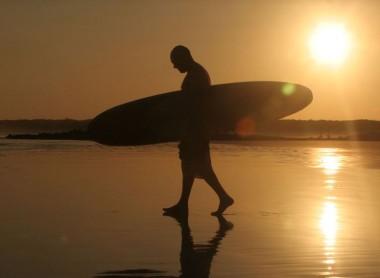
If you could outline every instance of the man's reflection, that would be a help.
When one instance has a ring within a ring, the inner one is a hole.
[[[194,243],[190,228],[188,221],[188,215],[186,214],[181,216],[165,215],[171,217],[177,221],[181,229],[182,240],[181,245],[180,259],[181,269],[179,278],[205,278],[209,277],[213,258],[216,254],[223,238],[225,237],[227,232],[233,228],[233,224],[225,219],[222,215],[214,216],[218,219],[219,227],[214,236],[207,243],[201,244]],[[97,274],[95,277],[131,277],[132,274],[135,277],[175,277],[170,275],[165,275],[165,271],[146,269],[126,269],[128,270],[114,271],[108,271]]]
[[[181,277],[209,277],[213,258],[216,254],[219,246],[227,231],[233,229],[233,224],[229,222],[221,215],[216,216],[219,223],[219,228],[216,232],[214,237],[205,244],[200,244],[194,243],[190,228],[188,222],[188,218],[187,215],[182,217],[172,217],[177,220],[181,228],[182,240],[180,257],[181,267]]]

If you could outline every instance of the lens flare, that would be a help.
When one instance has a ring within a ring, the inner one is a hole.
[[[246,117],[242,119],[236,124],[236,134],[242,137],[249,136],[254,134],[256,128],[256,124],[254,120],[250,117]]]
[[[295,92],[296,87],[295,84],[290,83],[286,83],[286,84],[282,86],[282,94],[286,96],[290,96],[294,94]]]

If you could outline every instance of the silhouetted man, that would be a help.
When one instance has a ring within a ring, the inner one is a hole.
[[[211,214],[216,215],[220,215],[230,206],[235,202],[226,192],[218,180],[213,170],[211,163],[209,144],[208,131],[206,120],[207,116],[206,111],[207,98],[211,84],[209,76],[206,70],[192,58],[190,50],[183,46],[176,46],[172,51],[170,57],[174,67],[182,73],[187,73],[181,86],[183,97],[182,112],[183,110],[182,123],[183,131],[181,137],[179,147],[179,154],[183,176],[181,197],[177,204],[172,207],[163,209],[168,214],[175,215],[188,214],[188,202],[193,184],[195,178],[203,178],[215,192],[218,196],[220,201],[218,209]]]

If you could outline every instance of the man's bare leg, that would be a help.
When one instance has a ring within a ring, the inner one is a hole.
[[[195,177],[194,170],[194,166],[189,163],[182,161],[181,165],[183,177],[182,180],[182,190],[180,199],[177,204],[171,207],[162,209],[164,210],[166,214],[177,215],[187,214],[188,212],[188,203],[190,196]]]
[[[219,206],[217,210],[211,213],[213,215],[220,215],[230,206],[234,203],[234,201],[232,197],[228,195],[220,183],[217,177],[212,168],[211,163],[207,164],[202,165],[202,174],[204,179],[215,192],[219,198],[219,202],[220,200]]]

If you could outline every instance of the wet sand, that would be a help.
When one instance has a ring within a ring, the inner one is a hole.
[[[237,202],[228,210],[222,219],[210,215],[218,206],[217,198],[202,180],[197,180],[191,197],[189,218],[176,219],[162,215],[162,208],[174,204],[179,196],[181,176],[175,143],[133,148],[105,147],[90,142],[16,141],[0,140],[0,180],[2,200],[0,204],[0,243],[1,251],[0,277],[140,277],[227,277],[380,277],[380,186],[380,142],[294,142],[216,143],[212,145],[212,155],[214,168],[221,182]]]

